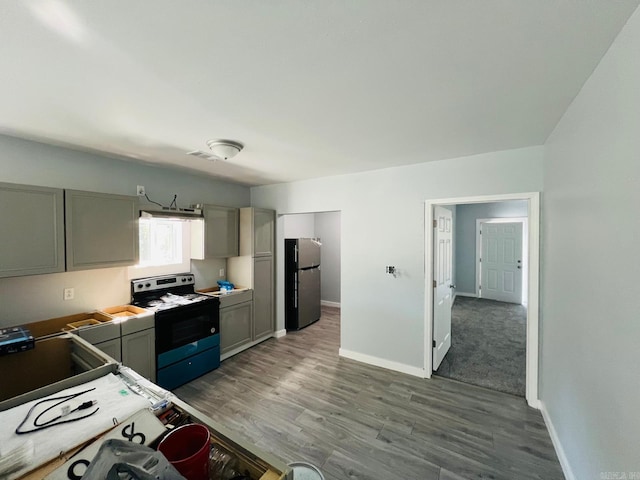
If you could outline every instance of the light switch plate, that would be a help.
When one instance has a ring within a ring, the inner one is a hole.
[[[219,269],[219,276],[220,278],[224,278],[225,274],[225,270],[226,269],[223,268]]]

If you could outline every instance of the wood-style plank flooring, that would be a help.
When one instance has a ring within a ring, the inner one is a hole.
[[[280,339],[270,339],[223,362],[220,368],[176,390],[178,396],[265,450],[272,452],[286,462],[306,461],[319,466],[327,480],[397,480],[526,479],[551,480],[564,478],[540,412],[528,407],[524,399],[442,378],[426,380],[338,357],[340,321],[339,309],[323,308],[323,316],[319,321],[300,332],[291,333]]]

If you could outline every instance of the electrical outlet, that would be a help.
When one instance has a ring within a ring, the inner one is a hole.
[[[137,195],[140,196],[145,196],[146,192],[145,191],[145,187],[140,185],[138,185],[137,188]]]
[[[220,278],[224,278],[225,274],[225,270],[226,269],[223,268],[219,269],[219,276]]]
[[[63,292],[63,296],[64,300],[70,300],[74,299],[74,288],[65,288]]]

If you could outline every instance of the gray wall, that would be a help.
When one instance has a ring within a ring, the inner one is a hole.
[[[458,204],[456,222],[455,249],[456,293],[476,294],[476,219],[495,218],[528,217],[528,201],[508,201],[502,202],[471,204]]]
[[[129,162],[0,135],[0,182],[6,182],[132,195],[136,190],[136,185],[144,185],[149,196],[156,201],[167,204],[172,200],[174,194],[178,194],[178,204],[207,203],[231,206],[249,206],[250,194],[247,187],[223,182],[180,171]],[[127,268],[112,268],[87,271],[0,279],[0,326],[8,326],[60,316],[84,312],[130,301],[129,277]],[[216,278],[218,269],[225,266],[224,260],[205,260],[197,264],[200,287]],[[64,287],[75,287],[75,299],[70,301],[61,300]]]
[[[607,472],[617,472],[606,478],[621,478],[640,471],[640,416],[638,409],[640,394],[640,317],[637,298],[640,291],[640,223],[639,219],[640,191],[640,13],[637,9],[558,124],[545,145],[543,215],[541,399],[576,479],[604,478]]]
[[[424,363],[424,314],[425,280],[424,270],[425,228],[424,220],[425,200],[466,196],[541,191],[543,147],[525,148],[347,175],[251,188],[252,206],[276,209],[279,214],[331,211],[341,211],[341,268],[342,296],[341,348],[346,352],[365,355],[393,363],[394,367],[422,375]],[[283,262],[284,217],[278,217],[276,263],[277,329],[284,329]],[[385,273],[385,265],[396,265],[402,274],[395,278]]]
[[[315,236],[320,238],[322,243],[321,256],[321,270],[322,300],[340,304],[341,274],[341,255],[340,251],[341,243],[341,216],[340,212],[324,212],[315,214]]]
[[[304,214],[288,215],[283,217],[285,233],[285,238],[312,238],[316,236],[315,231],[315,214],[311,213]]]

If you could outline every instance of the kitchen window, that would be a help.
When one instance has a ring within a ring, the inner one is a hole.
[[[151,217],[139,219],[139,264],[129,269],[131,279],[135,278],[184,272],[190,270],[190,227],[188,221]]]

